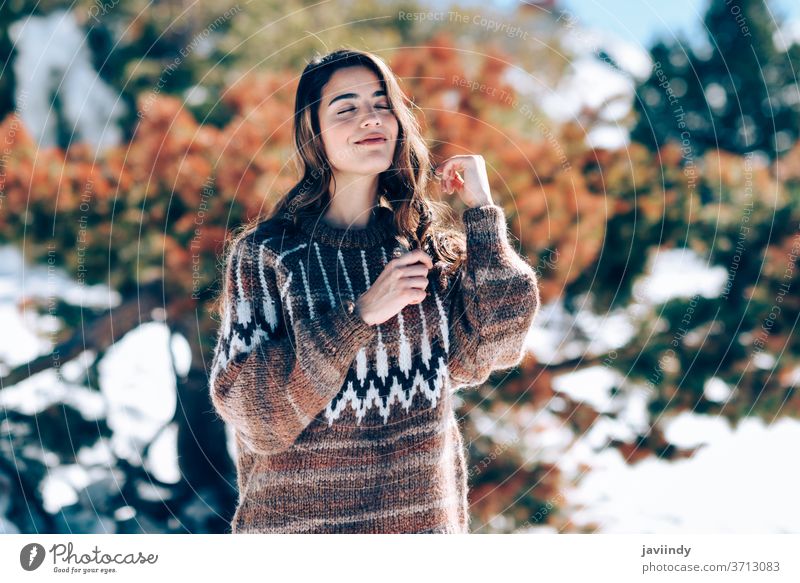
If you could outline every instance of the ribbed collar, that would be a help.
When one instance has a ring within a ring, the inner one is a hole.
[[[337,227],[327,223],[321,215],[307,216],[300,219],[299,228],[312,239],[329,246],[345,248],[371,248],[391,237],[395,231],[393,221],[394,212],[386,206],[377,206],[371,211],[369,224],[364,227]]]

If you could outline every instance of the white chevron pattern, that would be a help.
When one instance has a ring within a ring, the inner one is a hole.
[[[430,408],[434,408],[441,397],[444,390],[450,386],[449,373],[445,359],[440,356],[434,375],[429,380],[424,379],[420,371],[417,371],[407,395],[404,385],[400,383],[395,375],[385,406],[373,381],[370,381],[370,386],[364,398],[359,398],[352,382],[348,382],[347,388],[338,400],[335,407],[332,406],[333,400],[327,406],[324,413],[330,427],[339,418],[348,406],[355,411],[357,424],[360,424],[364,417],[371,408],[378,408],[385,424],[386,424],[395,403],[402,406],[407,411],[411,407],[414,397],[419,392],[430,404]]]
[[[386,424],[392,411],[400,406],[406,411],[410,408],[416,395],[428,402],[431,408],[436,406],[450,380],[445,357],[439,355],[433,364],[433,353],[427,318],[422,304],[418,304],[421,327],[419,354],[421,361],[430,372],[427,380],[418,368],[415,372],[412,346],[407,333],[405,319],[402,313],[396,315],[399,335],[399,354],[395,355],[394,370],[400,372],[390,378],[389,354],[384,343],[382,326],[378,324],[375,345],[360,347],[355,359],[355,375],[358,386],[364,387],[370,371],[368,354],[374,350],[376,380],[371,378],[365,397],[359,398],[354,381],[348,381],[346,389],[328,404],[324,413],[330,425],[349,408],[353,410],[359,424],[370,409],[377,408]],[[264,270],[265,260],[264,253],[272,252],[266,246],[266,239],[259,246],[259,279],[262,301],[255,305],[243,292],[240,255],[236,268],[237,302],[234,310],[226,311],[221,330],[229,340],[228,354],[219,354],[212,371],[212,376],[217,374],[236,353],[250,351],[264,338],[269,339],[267,331],[257,329],[249,344],[232,326],[231,316],[235,317],[237,324],[246,327],[256,321],[253,309],[263,309],[264,319],[273,333],[279,322],[278,306],[282,303],[293,327],[294,323],[293,299],[305,299],[310,317],[314,318],[317,313],[310,286],[309,276],[303,263],[297,262],[302,283],[301,294],[292,295],[293,270],[285,263],[287,276],[278,292],[277,300],[271,295]],[[445,354],[449,353],[448,323],[445,309],[436,291],[432,290],[438,313],[438,322]],[[337,302],[318,245],[314,241],[313,246],[330,305],[333,309]],[[356,299],[353,283],[341,250],[337,251],[336,271],[340,268],[351,299]],[[360,252],[364,281],[364,289],[369,289],[372,284],[367,257],[363,248]],[[279,265],[287,255],[305,248],[305,243],[275,255]],[[389,395],[382,398],[376,385],[379,378],[383,387],[389,387]],[[388,263],[386,249],[380,247],[384,268]]]

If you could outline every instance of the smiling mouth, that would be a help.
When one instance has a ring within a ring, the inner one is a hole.
[[[387,140],[384,138],[373,138],[371,139],[363,140],[355,143],[358,145],[375,145],[384,143]]]

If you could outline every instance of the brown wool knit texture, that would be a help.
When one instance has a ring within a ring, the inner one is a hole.
[[[366,228],[339,228],[316,218],[303,220],[299,228],[251,232],[232,249],[225,269],[224,310],[210,376],[210,397],[217,414],[234,429],[239,502],[231,525],[233,533],[469,533],[465,448],[453,405],[455,389],[483,384],[492,372],[519,366],[524,354],[524,342],[539,307],[539,290],[534,268],[509,245],[504,209],[493,204],[466,209],[462,215],[467,238],[466,258],[460,269],[448,271],[445,262],[436,262],[428,275],[427,297],[379,325],[368,325],[354,310],[354,303],[376,280],[389,260],[409,251],[395,234],[391,208],[380,206],[375,209]]]

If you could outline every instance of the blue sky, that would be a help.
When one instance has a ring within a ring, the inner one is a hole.
[[[650,46],[658,35],[674,36],[680,30],[692,37],[703,32],[702,16],[708,5],[708,0],[572,0],[564,0],[561,4],[577,16],[586,26],[603,28],[639,45]],[[797,19],[800,15],[800,4],[795,0],[771,0],[770,7],[777,23],[781,25],[784,19]]]
[[[561,0],[560,5],[576,16],[586,28],[599,28],[613,33],[626,40],[647,48],[658,35],[672,36],[679,31],[685,32],[690,38],[702,33],[702,16],[710,0]],[[771,0],[769,5],[775,14],[776,21],[781,24],[781,17],[793,20],[800,20],[800,3],[796,0]],[[490,3],[498,8],[511,7],[520,0],[494,0]],[[466,5],[485,4],[485,0],[456,0],[458,4]],[[443,0],[433,0],[432,4],[450,4]]]

